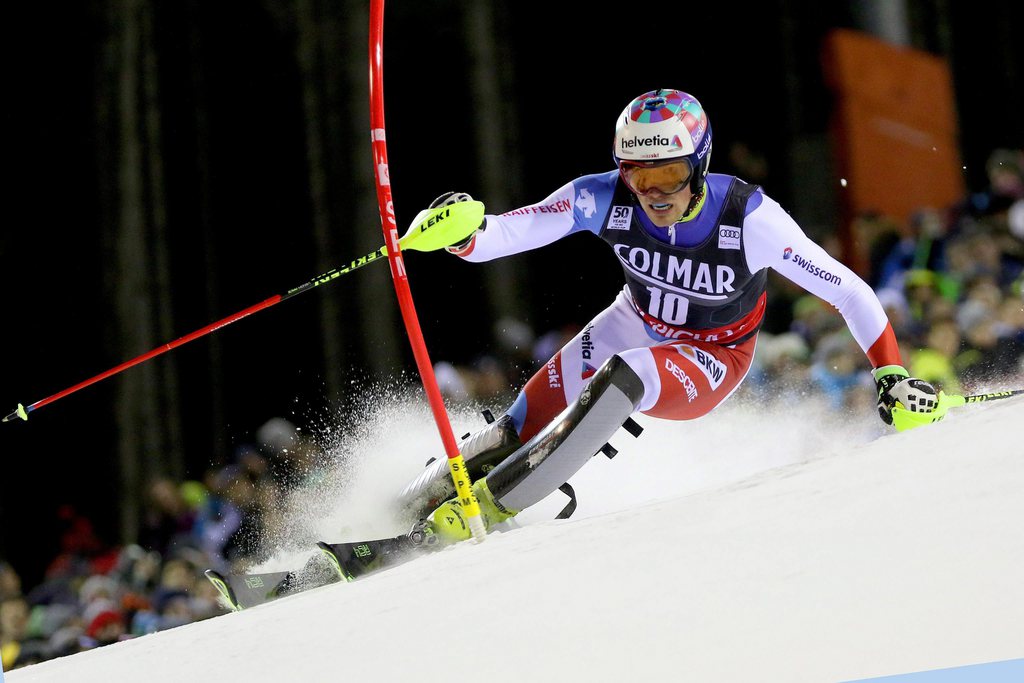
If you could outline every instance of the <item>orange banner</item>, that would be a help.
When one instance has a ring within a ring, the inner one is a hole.
[[[963,178],[955,100],[950,69],[945,60],[925,52],[893,45],[854,30],[835,30],[826,39],[823,59],[826,81],[835,94],[831,132],[841,200],[844,260],[863,275],[869,245],[864,237],[852,233],[853,218],[868,212],[878,212],[906,227],[912,214],[925,207],[944,209],[961,200],[966,190]]]

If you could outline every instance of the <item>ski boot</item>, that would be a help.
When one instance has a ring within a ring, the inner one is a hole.
[[[441,547],[469,539],[472,535],[462,505],[455,497],[439,505],[427,518],[420,531],[424,539],[432,538],[434,543]],[[486,478],[481,478],[474,483],[472,487],[478,501],[485,529],[489,530],[494,526],[514,516],[518,511],[510,510],[501,505],[494,497],[488,487]]]

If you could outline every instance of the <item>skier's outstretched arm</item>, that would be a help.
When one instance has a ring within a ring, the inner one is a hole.
[[[888,424],[892,423],[891,409],[897,402],[913,412],[933,410],[937,402],[937,391],[927,382],[911,377],[903,366],[895,333],[877,296],[866,282],[807,236],[790,216],[773,200],[759,193],[756,205],[747,216],[744,241],[749,267],[755,269],[769,267],[809,292],[832,304],[843,317],[853,336],[870,361],[877,391],[879,416]]]
[[[588,220],[595,212],[589,210],[577,211],[573,200],[579,187],[587,183],[602,182],[603,173],[567,183],[540,202],[506,212],[499,215],[489,214],[485,216],[485,221],[475,233],[462,242],[448,247],[448,251],[470,262],[483,262],[543,247],[573,233],[583,231],[597,232],[601,226],[598,221]],[[461,201],[471,199],[467,193],[448,192],[437,199],[431,206],[436,206],[438,201]]]

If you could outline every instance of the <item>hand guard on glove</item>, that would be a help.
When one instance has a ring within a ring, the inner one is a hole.
[[[441,195],[431,202],[427,209],[433,209],[462,202],[473,201],[473,199],[468,193],[449,191]],[[446,248],[450,251],[457,250],[465,247],[475,237],[476,231],[464,239],[455,244],[450,245]],[[486,226],[486,219],[477,229],[477,231],[483,230]]]
[[[938,392],[930,383],[910,376],[906,369],[900,366],[892,365],[874,369],[873,374],[876,384],[878,400],[877,406],[881,419],[888,424],[893,424],[892,408],[898,404],[910,412],[927,413],[934,411],[938,404]]]
[[[402,248],[424,252],[455,248],[469,244],[476,232],[486,228],[485,208],[482,202],[475,201],[467,193],[448,192],[435,199],[429,207],[420,211],[399,241]]]

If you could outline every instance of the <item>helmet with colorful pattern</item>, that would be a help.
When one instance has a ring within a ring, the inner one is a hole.
[[[691,95],[678,90],[661,89],[644,93],[630,102],[619,117],[615,131],[613,153],[619,167],[624,162],[655,165],[659,162],[682,159],[688,160],[691,168],[690,188],[695,196],[703,188],[710,160],[712,145],[712,131],[707,115],[698,100]]]

